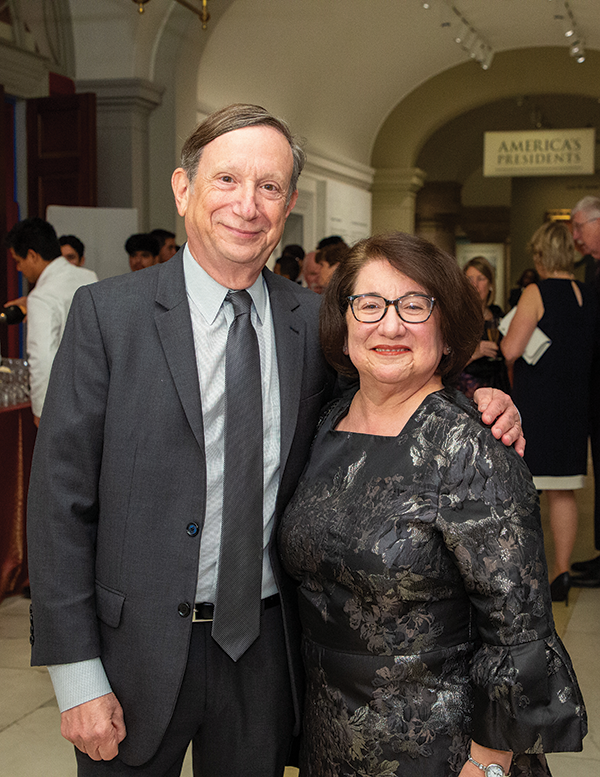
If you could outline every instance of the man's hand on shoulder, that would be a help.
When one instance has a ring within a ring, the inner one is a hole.
[[[492,434],[507,446],[514,445],[515,449],[520,456],[524,456],[525,446],[525,439],[522,432],[520,417],[518,411],[511,398],[500,390],[492,388],[479,388],[473,396],[479,410],[482,414],[482,421],[486,424],[491,425]]]
[[[125,738],[126,734],[122,707],[113,693],[109,693],[65,711],[61,715],[61,735],[73,744],[81,751],[94,760],[111,760],[118,754],[119,744]]]

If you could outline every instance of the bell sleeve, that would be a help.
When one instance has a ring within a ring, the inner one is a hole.
[[[485,747],[518,753],[531,752],[580,751],[587,728],[587,718],[582,697],[570,659],[555,630],[544,549],[538,498],[526,465],[514,451],[498,443],[487,429],[480,428],[473,436],[473,426],[467,423],[462,434],[449,435],[451,447],[442,478],[439,499],[438,527],[458,569],[471,604],[472,617],[476,630],[476,648],[471,664],[470,677],[473,690],[472,739]]]

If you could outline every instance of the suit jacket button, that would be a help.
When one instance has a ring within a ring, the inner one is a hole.
[[[191,612],[191,608],[190,604],[186,602],[183,602],[178,605],[178,614],[182,617],[187,617],[189,616]]]
[[[187,534],[191,537],[195,537],[198,534],[199,530],[199,526],[196,522],[192,522],[187,525],[186,530]]]

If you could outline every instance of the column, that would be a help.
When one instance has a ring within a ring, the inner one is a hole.
[[[111,80],[106,79],[77,81],[77,92],[95,92],[97,96],[98,207],[132,207],[138,209],[139,229],[143,231],[149,229],[149,115],[160,104],[163,89],[144,79],[132,78]]]
[[[415,225],[415,203],[416,195],[423,185],[426,173],[418,168],[385,168],[376,170],[372,188],[373,206],[372,228],[374,233],[396,230],[413,233]]]
[[[416,233],[450,254],[455,255],[456,249],[456,229],[459,222],[461,210],[461,194],[462,186],[459,182],[444,181],[440,182],[427,182],[416,197]]]

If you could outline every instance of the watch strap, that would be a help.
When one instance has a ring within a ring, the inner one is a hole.
[[[486,777],[488,776],[488,769],[491,767],[495,767],[494,774],[500,776],[497,770],[501,770],[500,771],[503,777],[509,777],[504,771],[503,767],[498,764],[490,764],[486,767],[478,762],[469,754],[468,756],[468,760],[485,773]]]

